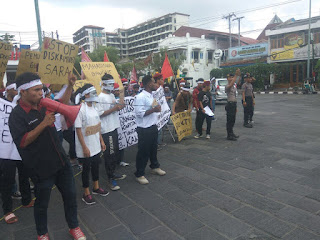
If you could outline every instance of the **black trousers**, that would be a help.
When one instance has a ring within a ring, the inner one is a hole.
[[[251,96],[247,96],[245,97],[246,105],[247,106],[243,106],[244,110],[244,124],[247,124],[249,120],[252,120],[253,112],[253,98]]]
[[[226,126],[228,136],[232,135],[233,133],[233,128],[235,123],[236,117],[237,107],[237,103],[235,102],[228,102],[225,108],[227,117],[227,121]]]
[[[197,110],[196,115],[195,123],[196,127],[196,131],[197,131],[199,135],[202,135],[202,125],[203,121],[201,122],[203,112],[202,114],[202,112]]]
[[[135,175],[136,177],[140,177],[145,175],[145,169],[147,165],[149,158],[151,163],[150,166],[151,169],[157,168],[161,167],[157,159],[157,146],[158,130],[156,125],[154,125],[148,128],[143,128],[139,127],[137,128],[138,138],[138,151],[136,157],[136,170]]]
[[[12,197],[11,199],[12,192],[12,188],[15,183],[16,168],[18,168],[19,178],[19,188],[21,193],[22,199],[22,205],[28,205],[31,201],[31,193],[29,179],[27,172],[23,166],[22,161],[0,159],[0,189],[2,201],[2,206],[4,215],[12,211]]]
[[[108,133],[102,134],[103,139],[106,146],[106,150],[104,153],[105,167],[108,178],[109,179],[115,178],[114,177],[114,175],[117,164],[120,160],[118,136],[117,130],[116,129],[113,131]]]
[[[73,127],[70,127],[70,128],[64,131],[63,132],[63,137],[69,144],[69,155],[70,159],[74,159],[76,158],[75,145],[75,130],[74,132]]]
[[[96,155],[88,158],[80,158],[79,161],[80,162],[83,164],[82,175],[82,183],[83,188],[88,188],[89,186],[89,179],[90,171],[91,169],[92,181],[98,181],[99,179],[99,165],[101,161],[100,158],[100,153]]]
[[[66,165],[52,176],[45,179],[32,178],[35,185],[35,193],[36,199],[34,207],[34,216],[38,235],[43,235],[48,232],[47,225],[47,211],[51,193],[53,185],[56,185],[62,196],[64,207],[65,217],[69,227],[71,229],[75,228],[79,226],[77,216],[77,210],[76,193],[75,182],[72,169],[70,163],[66,161]]]
[[[200,119],[198,124],[199,124],[197,131],[198,131],[199,135],[202,135],[202,128],[204,120],[206,120],[207,127],[206,132],[207,135],[210,135],[211,125],[212,121],[212,117],[211,117],[206,114],[202,112],[200,112],[199,115],[199,119]]]

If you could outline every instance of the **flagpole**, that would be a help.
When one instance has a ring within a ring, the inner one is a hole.
[[[81,76],[75,67],[73,67],[73,69],[77,74],[80,78],[81,80]]]

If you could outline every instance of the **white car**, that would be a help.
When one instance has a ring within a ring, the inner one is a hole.
[[[228,83],[228,80],[225,78],[217,78],[215,83],[216,91],[216,101],[227,101],[227,94],[225,92],[225,87]],[[236,87],[237,87],[236,83],[235,86]]]

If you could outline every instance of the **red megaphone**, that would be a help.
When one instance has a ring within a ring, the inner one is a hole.
[[[58,113],[62,114],[65,118],[67,123],[68,128],[69,127],[73,125],[80,109],[81,105],[75,106],[71,106],[61,103],[57,101],[51,100],[47,98],[42,98],[39,104],[47,108],[47,111],[51,112]]]

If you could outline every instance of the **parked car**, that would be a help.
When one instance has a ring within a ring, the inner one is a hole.
[[[228,80],[225,78],[217,78],[215,83],[216,91],[216,101],[227,101],[227,94],[225,92],[225,88],[228,83]],[[236,85],[235,83],[235,87],[237,87]]]

